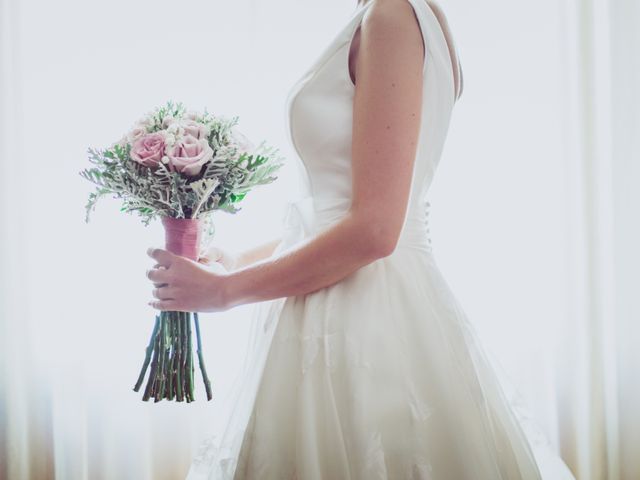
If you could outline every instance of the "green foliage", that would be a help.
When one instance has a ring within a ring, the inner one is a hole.
[[[232,130],[238,121],[238,116],[230,119],[213,115],[205,110],[204,113],[194,113],[191,118],[209,128],[207,140],[214,152],[213,158],[205,164],[197,176],[192,177],[173,171],[163,162],[156,167],[146,167],[132,160],[130,156],[131,146],[125,139],[105,149],[88,148],[88,159],[92,166],[79,172],[82,177],[96,186],[95,191],[90,194],[86,206],[86,223],[100,198],[108,196],[122,200],[121,211],[138,214],[146,226],[158,216],[182,218],[201,218],[215,209],[235,214],[241,209],[237,206],[252,188],[273,182],[277,178],[274,174],[283,164],[277,149],[268,146],[263,142],[251,152],[241,151],[239,146],[234,143]],[[143,120],[147,133],[162,131],[164,119],[168,116],[180,119],[187,113],[182,103],[168,101],[166,105],[156,109]]]

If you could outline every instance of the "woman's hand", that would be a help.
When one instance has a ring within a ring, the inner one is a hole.
[[[208,266],[159,248],[150,248],[146,253],[158,263],[151,269],[147,271],[147,277],[154,282],[155,287],[152,293],[155,299],[148,303],[155,309],[162,310],[192,312],[214,312],[227,310],[230,306],[227,302],[227,286],[228,274],[223,266],[218,262],[213,262]]]
[[[219,263],[229,272],[235,270],[240,264],[240,260],[241,254],[235,252],[231,252],[216,246],[211,246],[206,252],[198,258],[198,262],[207,265],[211,265],[215,263]]]

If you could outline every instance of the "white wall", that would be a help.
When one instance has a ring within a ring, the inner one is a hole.
[[[486,343],[527,399],[551,440],[555,441],[555,405],[552,367],[569,307],[567,289],[570,280],[566,252],[568,247],[566,184],[567,180],[566,152],[565,57],[561,6],[554,0],[541,0],[535,2],[491,0],[480,2],[443,2],[456,38],[465,77],[465,91],[454,113],[446,147],[432,190],[432,233],[436,255],[442,268]]]
[[[612,55],[613,75],[612,102],[614,114],[613,133],[613,165],[612,169],[614,214],[614,250],[615,254],[614,273],[618,356],[619,412],[621,420],[619,439],[621,462],[621,478],[629,479],[640,478],[640,460],[637,447],[640,443],[640,387],[638,381],[640,377],[640,363],[638,359],[638,346],[640,342],[640,305],[637,300],[640,289],[640,256],[637,249],[640,244],[640,144],[640,60],[640,37],[638,26],[640,19],[640,4],[631,0],[617,0],[612,3]]]

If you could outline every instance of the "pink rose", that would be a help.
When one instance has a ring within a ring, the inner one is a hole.
[[[131,158],[135,161],[147,167],[153,167],[159,164],[163,156],[165,144],[163,133],[151,133],[138,138],[133,144],[130,153]]]
[[[197,139],[207,138],[210,133],[209,128],[205,125],[199,122],[192,120],[182,120],[182,126],[184,127],[184,131],[186,135],[191,135]]]
[[[206,138],[202,139],[198,139],[190,135],[186,135],[174,144],[166,153],[169,159],[169,164],[177,171],[190,176],[196,176],[201,170],[202,166],[212,158],[214,153]]]

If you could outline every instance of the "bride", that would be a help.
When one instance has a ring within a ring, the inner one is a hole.
[[[157,263],[146,275],[154,283],[152,307],[161,310],[220,312],[245,304],[255,304],[251,349],[227,426],[203,442],[188,474],[187,479],[414,480],[558,480],[574,478],[562,461],[527,423],[525,415],[509,400],[474,330],[438,268],[428,233],[428,191],[439,163],[453,109],[463,90],[463,71],[442,7],[430,0],[366,0],[358,3],[351,17],[290,90],[286,104],[289,138],[305,171],[306,195],[289,203],[282,237],[235,256],[215,247],[197,263],[156,247],[147,252]]]

